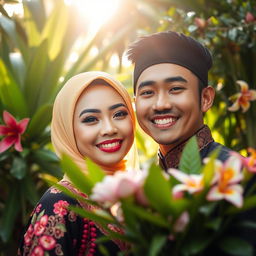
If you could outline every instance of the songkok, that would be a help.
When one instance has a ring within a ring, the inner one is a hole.
[[[134,92],[135,92],[137,82],[139,77],[144,70],[149,67],[156,64],[165,63],[171,63],[179,65],[185,67],[191,71],[200,79],[204,86],[208,86],[208,71],[212,65],[212,58],[210,52],[200,43],[192,38],[181,33],[170,31],[165,32],[161,32],[146,36],[143,37],[133,44],[128,51],[128,58],[135,64],[134,73]]]

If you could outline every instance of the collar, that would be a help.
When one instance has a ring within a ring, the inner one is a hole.
[[[159,160],[159,164],[162,168],[166,170],[169,168],[178,168],[179,163],[181,155],[182,152],[186,144],[189,139],[186,140],[172,149],[164,156],[159,150],[158,154]],[[204,149],[208,144],[214,141],[210,130],[208,126],[206,125],[205,125],[197,131],[194,135],[196,136],[198,142],[199,150],[200,151]]]

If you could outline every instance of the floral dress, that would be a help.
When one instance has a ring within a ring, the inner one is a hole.
[[[97,237],[102,236],[100,229],[91,221],[81,217],[67,208],[69,205],[79,206],[79,202],[53,187],[51,187],[42,197],[33,211],[30,219],[23,236],[18,252],[18,256],[49,256],[53,255],[80,256],[84,255],[91,256],[102,255],[99,250],[95,242]],[[120,249],[114,242],[111,241],[104,244],[110,255],[116,255]],[[76,190],[67,182],[62,180],[61,184],[67,187],[71,190]]]

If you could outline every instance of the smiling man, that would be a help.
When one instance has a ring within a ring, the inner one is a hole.
[[[204,123],[203,116],[212,106],[215,94],[214,88],[208,85],[208,72],[212,65],[212,58],[208,50],[201,44],[192,38],[180,33],[169,31],[167,32],[161,32],[143,37],[130,46],[128,53],[128,58],[135,64],[134,73],[134,88],[136,111],[138,121],[143,130],[155,140],[159,145],[159,161],[161,166],[166,170],[169,168],[177,168],[179,163],[181,153],[188,139],[196,135],[202,159],[208,156],[211,151],[220,145],[221,149],[219,159],[223,161],[227,159],[231,150],[213,141],[210,129]]]

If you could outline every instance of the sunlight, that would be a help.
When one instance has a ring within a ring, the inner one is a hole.
[[[100,27],[112,16],[114,15],[121,1],[122,0],[65,0],[65,4],[70,5],[74,5],[76,6],[79,13],[83,19],[83,22],[89,24],[89,33],[93,34],[97,32]]]

